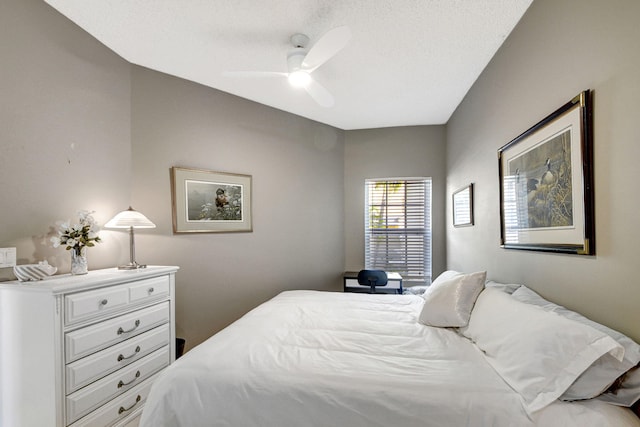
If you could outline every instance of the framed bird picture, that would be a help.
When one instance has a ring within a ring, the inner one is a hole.
[[[245,175],[177,167],[171,167],[170,172],[172,185],[171,190],[172,199],[173,229],[174,233],[252,232],[251,188],[252,176]]]
[[[499,149],[501,244],[502,248],[589,255],[595,255],[595,237],[593,179],[592,118],[591,92],[587,90],[581,93],[538,123]]]

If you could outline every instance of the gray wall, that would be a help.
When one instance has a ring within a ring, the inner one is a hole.
[[[78,209],[96,210],[96,219],[102,224],[130,204],[153,220],[158,228],[136,232],[137,259],[144,263],[177,265],[181,267],[177,277],[177,330],[191,348],[253,307],[284,289],[340,289],[344,264],[343,231],[343,131],[191,83],[129,64],[40,0],[4,0],[1,5],[0,16],[0,182],[7,183],[0,191],[0,247],[17,246],[20,265],[46,259],[63,273],[69,272],[69,251],[51,248],[48,239],[56,220],[73,219]],[[248,174],[253,176],[253,233],[178,235],[172,234],[169,169],[172,165]],[[128,261],[129,252],[127,232],[101,230],[102,243],[88,250],[89,269],[108,268]],[[0,281],[14,278],[10,269],[0,269]]]
[[[447,195],[468,182],[476,182],[475,202],[476,226],[456,229],[447,223],[447,260],[450,268],[468,271],[486,269],[490,278],[527,284],[547,297],[640,339],[640,309],[640,285],[637,272],[637,247],[640,240],[639,204],[636,197],[640,146],[638,139],[638,119],[640,115],[640,50],[638,46],[640,31],[637,20],[640,15],[640,2],[633,0],[602,1],[598,0],[536,0],[463,101],[447,126]],[[548,254],[500,249],[497,150],[587,87],[594,90],[594,141],[597,256],[593,257]]]
[[[345,266],[347,271],[357,271],[364,267],[364,181],[369,178],[408,177],[424,176],[432,178],[432,228],[433,232],[432,251],[432,270],[434,277],[445,269],[446,263],[445,238],[445,161],[446,151],[444,126],[416,126],[408,127],[347,131],[345,137],[344,170],[345,228],[344,242],[345,250]]]
[[[177,276],[177,333],[186,338],[189,346],[195,345],[260,303],[287,289],[339,290],[344,261],[343,240],[343,132],[330,127],[180,79],[135,66],[132,75],[133,198],[136,208],[147,214],[159,227],[136,239],[139,260],[182,267]],[[252,175],[253,233],[241,233],[173,235],[169,172],[170,166],[176,166]]]
[[[79,209],[96,210],[96,218],[101,224],[129,204],[131,173],[130,105],[130,65],[40,0],[3,0],[0,9],[0,195],[0,247],[16,246],[19,263],[28,263],[45,259],[66,273],[70,265],[69,251],[51,248],[48,239],[56,220],[73,219]],[[103,232],[106,241],[88,252],[90,268],[111,267],[121,256],[121,246],[126,247],[126,237],[120,242],[121,233]],[[10,277],[12,269],[0,269],[0,280]]]

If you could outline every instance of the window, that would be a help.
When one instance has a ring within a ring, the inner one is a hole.
[[[431,178],[402,178],[400,179],[375,179],[365,181],[365,268],[382,270],[400,273],[407,285],[429,284],[431,280]]]

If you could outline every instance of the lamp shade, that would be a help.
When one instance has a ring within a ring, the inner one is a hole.
[[[130,207],[129,209],[119,213],[104,225],[105,228],[154,228],[157,226],[141,213]]]

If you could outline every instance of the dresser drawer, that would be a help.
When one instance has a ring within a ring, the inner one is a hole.
[[[132,282],[128,284],[114,286],[72,294],[65,296],[65,324],[69,325],[120,310],[129,305],[135,305],[169,296],[170,290],[170,279],[169,275],[165,275]]]
[[[166,346],[145,357],[70,395],[66,398],[67,418],[67,423],[71,423],[82,417],[114,397],[119,395],[132,388],[163,368],[169,365],[170,361],[169,350],[169,346]]]
[[[65,323],[70,324],[99,315],[111,312],[128,304],[129,300],[129,292],[126,286],[114,286],[106,288],[82,292],[65,296]]]
[[[163,276],[142,280],[129,286],[129,298],[132,303],[146,300],[150,300],[168,295],[170,291],[170,282],[168,276]]]
[[[159,304],[132,312],[112,319],[65,334],[65,359],[68,363],[123,341],[162,324],[169,322],[170,316],[169,302],[164,302]]]
[[[84,427],[109,426],[135,412],[142,407],[150,391],[153,381],[157,378],[156,374],[139,385],[133,388],[74,423],[69,427]]]
[[[157,349],[168,344],[170,340],[170,331],[169,324],[165,324],[127,340],[123,342],[76,361],[66,366],[66,394],[69,394],[92,382],[101,378],[116,370],[128,365]]]
[[[139,424],[141,420],[142,413],[140,412],[134,417],[125,421],[125,423],[123,424],[114,425],[114,427],[139,427]]]

